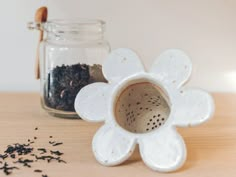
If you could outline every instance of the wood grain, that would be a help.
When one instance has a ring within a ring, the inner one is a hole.
[[[206,177],[221,177],[223,176],[232,177],[236,176],[236,94],[214,94],[216,105],[216,113],[213,119],[204,125],[192,128],[179,129],[180,134],[184,137],[187,146],[188,154],[187,160],[184,166],[179,170],[175,172],[166,174],[162,173],[154,172],[145,166],[141,160],[137,149],[131,158],[123,164],[115,167],[105,167],[96,162],[91,151],[91,145],[92,137],[102,123],[88,123],[81,120],[74,120],[57,118],[47,115],[40,107],[39,95],[35,93],[23,93],[19,94],[7,93],[1,93],[0,98],[0,153],[4,150],[8,144],[19,142],[26,142],[28,138],[39,137],[35,146],[49,146],[47,138],[51,135],[57,140],[65,142],[60,148],[65,153],[64,158],[68,163],[67,164],[49,163],[40,163],[34,164],[34,168],[38,168],[43,169],[46,174],[50,177],[73,177],[78,176],[87,177],[102,177],[106,176],[113,177],[128,177],[132,176],[139,177],[149,177],[153,176],[166,177],[197,177],[201,176]],[[33,169],[22,168],[11,176],[40,176],[40,174],[34,174]],[[37,131],[33,130],[36,126],[40,129]],[[4,176],[1,170],[0,176]]]

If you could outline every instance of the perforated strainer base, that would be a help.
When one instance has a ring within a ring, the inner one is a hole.
[[[116,103],[115,111],[115,115],[117,123],[122,127],[127,130],[134,133],[143,133],[151,131],[158,128],[163,125],[166,121],[168,117],[170,112],[170,108],[166,100],[163,96],[164,95],[160,92],[160,88],[151,83],[146,82],[139,83],[133,84],[127,87],[120,95]]]

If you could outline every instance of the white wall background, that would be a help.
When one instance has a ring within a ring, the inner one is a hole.
[[[39,82],[34,79],[34,68],[36,44],[38,39],[38,33],[34,32],[28,31],[26,27],[27,22],[33,20],[35,11],[40,5],[47,5],[49,9],[49,18],[72,18],[76,17],[87,18],[99,18],[107,21],[107,38],[113,48],[124,47],[130,47],[137,51],[142,58],[146,66],[149,67],[156,56],[163,50],[167,48],[180,48],[186,51],[192,58],[194,65],[194,71],[189,85],[203,88],[210,91],[236,91],[236,0],[115,0],[11,0],[2,0],[0,3],[0,18],[1,22],[0,35],[0,91],[39,91]]]

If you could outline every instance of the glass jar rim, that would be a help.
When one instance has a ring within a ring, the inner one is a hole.
[[[95,19],[86,19],[80,18],[82,19],[56,19],[50,20],[45,23],[44,22],[43,29],[47,32],[87,32],[85,33],[92,32],[103,32],[105,28],[105,22],[101,20]]]
[[[75,33],[73,34],[80,33],[101,33],[105,31],[105,22],[102,20],[96,19],[76,18],[74,19],[53,19],[43,23],[32,22],[28,23],[28,28],[31,29],[36,29],[45,31],[50,33]]]

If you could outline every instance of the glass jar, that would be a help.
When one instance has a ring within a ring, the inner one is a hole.
[[[105,23],[100,20],[94,20],[83,19],[79,20],[54,20],[39,24],[34,24],[34,27],[30,28],[36,28],[44,31],[46,35],[40,45],[40,68],[41,102],[42,106],[49,114],[60,117],[74,118],[78,117],[74,108],[74,101],[77,94],[81,88],[91,83],[98,82],[106,82],[105,78],[103,77],[101,64],[108,54],[110,50],[109,43],[104,38],[104,31]]]

